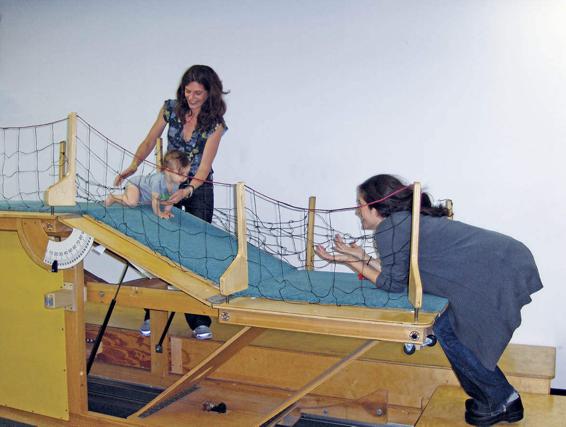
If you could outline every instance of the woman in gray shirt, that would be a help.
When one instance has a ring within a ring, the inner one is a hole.
[[[542,288],[538,270],[529,249],[519,241],[505,235],[448,219],[446,208],[433,206],[428,195],[423,194],[421,208],[419,258],[419,266],[424,292],[448,298],[448,308],[435,322],[434,331],[463,388],[471,398],[466,403],[466,422],[475,425],[487,426],[503,421],[514,422],[523,418],[523,408],[520,397],[497,366],[497,362],[521,321],[520,309],[531,300],[530,295]],[[413,190],[392,175],[376,175],[358,186],[358,207],[356,211],[364,229],[375,230],[374,241],[380,259],[373,259],[357,244],[347,244],[340,236],[336,236],[333,254],[319,245],[315,250],[320,257],[331,262],[341,263],[375,283],[377,287],[393,292],[405,292],[408,285],[412,198]]]

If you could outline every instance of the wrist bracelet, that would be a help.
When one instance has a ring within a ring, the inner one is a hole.
[[[371,255],[366,263],[366,264],[368,267],[372,259],[372,257]]]
[[[188,199],[188,198],[192,197],[193,194],[195,190],[195,187],[193,185],[189,184],[186,188],[190,189],[190,191],[186,198]]]

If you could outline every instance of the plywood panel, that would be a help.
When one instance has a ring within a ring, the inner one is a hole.
[[[0,405],[64,419],[69,417],[66,366],[65,321],[63,310],[48,310],[43,307],[43,297],[45,293],[61,288],[63,284],[63,272],[51,273],[36,265],[25,253],[15,232],[3,231],[0,234],[0,266],[2,273],[0,280],[0,326],[0,341],[2,348],[0,352]]]

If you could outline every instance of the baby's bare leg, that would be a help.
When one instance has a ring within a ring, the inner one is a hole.
[[[140,193],[138,188],[134,185],[128,184],[126,188],[124,193],[116,195],[111,193],[106,199],[104,203],[105,206],[108,207],[116,203],[130,207],[134,207],[138,205]]]
[[[138,187],[132,184],[128,184],[126,187],[125,191],[122,198],[123,204],[130,207],[135,207],[138,205],[140,196],[140,192]]]
[[[105,200],[104,202],[104,206],[109,207],[113,205],[115,203],[121,203],[122,197],[123,195],[120,194],[120,195],[109,194]]]

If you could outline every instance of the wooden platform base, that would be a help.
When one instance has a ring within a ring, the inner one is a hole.
[[[465,408],[465,401],[468,397],[460,387],[442,386],[436,390],[416,425],[418,427],[470,427],[464,420]],[[528,393],[520,393],[525,410],[525,418],[521,421],[511,425],[515,426],[566,426],[566,396],[543,395]]]
[[[346,419],[375,424],[389,422],[414,425],[437,387],[444,385],[458,385],[457,381],[440,347],[426,348],[410,356],[405,355],[399,343],[380,343],[343,371],[330,379],[300,401],[298,409],[304,413]],[[307,379],[315,377],[324,369],[349,353],[360,344],[361,340],[281,331],[266,331],[209,378],[219,384],[237,383],[242,386],[258,387],[268,394],[299,389]],[[133,382],[164,387],[171,385],[241,329],[236,326],[219,324],[213,319],[214,338],[205,342],[193,339],[182,314],[176,316],[170,331],[169,370],[158,375],[150,371],[151,359],[149,338],[141,337],[137,330],[143,318],[143,310],[118,307],[93,368],[93,374]],[[510,345],[503,356],[500,365],[513,385],[522,392],[548,394],[554,373],[555,349],[550,347]],[[87,308],[87,337],[95,336],[106,305],[88,303]]]

